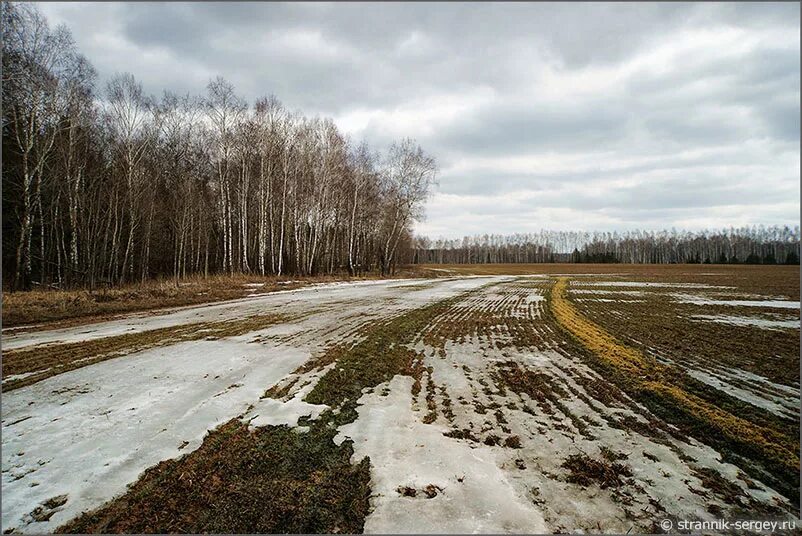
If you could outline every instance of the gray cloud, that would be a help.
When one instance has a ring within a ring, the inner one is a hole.
[[[418,231],[455,237],[465,233],[530,231],[539,228],[614,228],[798,223],[799,217],[800,68],[799,7],[798,3],[659,3],[653,4],[437,3],[276,4],[275,3],[166,3],[40,4],[52,21],[69,25],[81,49],[97,67],[102,80],[121,70],[134,73],[153,94],[165,89],[202,94],[209,79],[218,74],[230,79],[248,100],[273,92],[291,108],[334,117],[343,130],[380,148],[399,136],[412,136],[437,157],[441,167],[440,183]]]

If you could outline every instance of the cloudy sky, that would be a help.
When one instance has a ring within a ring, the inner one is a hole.
[[[334,118],[342,130],[379,148],[400,137],[413,137],[439,161],[439,183],[427,206],[427,219],[416,226],[419,233],[453,238],[476,233],[509,233],[553,229],[705,228],[754,224],[800,224],[800,4],[770,4],[441,4],[107,3],[41,3],[50,22],[68,24],[80,48],[98,70],[102,80],[122,70],[133,73],[153,95],[165,89],[202,94],[210,78],[222,74],[249,100],[272,92],[289,107]]]

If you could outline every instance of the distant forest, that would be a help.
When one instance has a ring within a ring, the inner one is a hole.
[[[542,263],[564,262],[579,263],[630,263],[763,264],[799,264],[800,227],[754,226],[717,231],[685,232],[680,231],[576,232],[543,231],[538,233],[465,237],[461,240],[431,240],[427,238],[416,238],[414,245],[414,263],[426,264]]]
[[[400,140],[382,154],[346,138],[330,119],[312,118],[288,110],[270,94],[249,105],[224,78],[212,79],[203,95],[178,95],[167,91],[158,99],[147,94],[131,74],[117,74],[100,88],[94,68],[79,52],[67,27],[52,28],[34,4],[2,2],[3,74],[2,190],[3,288],[64,287],[122,284],[160,276],[180,277],[213,272],[304,275],[339,272],[393,271],[399,260],[409,263],[412,221],[420,214],[437,169],[435,161],[411,140]]]

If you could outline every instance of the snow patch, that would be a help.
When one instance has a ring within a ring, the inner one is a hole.
[[[585,289],[571,289],[570,292],[572,294],[580,294],[603,295],[615,295],[638,296],[643,296],[646,294],[642,291],[628,290],[607,290]]]
[[[750,404],[765,410],[781,417],[794,418],[798,418],[799,414],[798,405],[798,400],[791,400],[789,405],[789,401],[772,396],[768,393],[756,394],[748,390],[727,382],[712,374],[696,369],[686,369],[686,373],[690,376],[712,387]]]
[[[677,288],[722,289],[730,289],[735,287],[729,286],[712,285],[697,283],[668,283],[648,282],[626,281],[573,281],[571,285],[582,286],[622,287],[639,287],[662,288]]]
[[[525,298],[525,303],[527,304],[544,301],[545,297],[545,296],[541,294],[534,293],[532,294],[528,294]]]
[[[2,395],[2,490],[2,531],[13,527],[21,532],[47,533],[82,512],[97,507],[125,490],[144,469],[197,448],[207,431],[240,414],[263,393],[266,385],[272,385],[311,357],[307,351],[286,347],[270,347],[230,339],[215,341],[193,341],[145,351],[67,372]],[[69,496],[65,505],[46,521],[37,522],[28,515],[35,506],[61,494]]]
[[[736,325],[737,326],[753,326],[766,329],[788,329],[786,328],[797,329],[800,327],[800,320],[796,319],[778,320],[772,320],[758,317],[719,315],[695,315],[690,318],[696,320]]]
[[[3,377],[2,384],[6,384],[7,382],[11,382],[17,380],[23,379],[30,376],[47,372],[47,371],[51,369],[47,369],[39,370],[23,373],[10,375]]]
[[[475,448],[442,435],[447,429],[437,424],[423,424],[412,410],[412,377],[396,376],[389,382],[360,397],[359,420],[342,427],[335,439],[339,444],[347,438],[354,440],[354,461],[370,456],[374,509],[365,521],[365,533],[550,533],[540,512],[530,501],[518,495],[499,466],[496,454],[490,447],[480,446]],[[432,499],[421,493],[412,498],[398,492],[399,487],[425,488],[431,484],[438,493]],[[383,386],[390,389],[389,395],[382,397]]]
[[[304,402],[299,395],[286,402],[270,398],[261,399],[247,415],[253,415],[250,421],[246,415],[245,420],[249,420],[249,425],[253,427],[284,425],[294,426],[298,426],[298,420],[302,417],[318,418],[322,412],[330,407],[326,405],[315,405]]]
[[[800,302],[796,301],[782,300],[726,300],[712,299],[702,296],[690,294],[678,293],[672,293],[670,296],[680,303],[688,303],[696,305],[712,305],[733,306],[754,307],[773,308],[796,309],[800,309]]]

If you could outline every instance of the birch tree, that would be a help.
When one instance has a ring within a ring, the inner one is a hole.
[[[395,255],[399,241],[412,219],[422,217],[422,206],[435,179],[437,167],[434,159],[428,155],[411,139],[406,139],[399,143],[395,143],[390,147],[383,179],[383,191],[385,207],[385,231],[381,261],[381,273],[387,275],[394,265]]]
[[[106,97],[105,117],[110,129],[114,147],[114,151],[122,175],[125,179],[125,203],[127,210],[127,231],[123,253],[122,265],[119,275],[120,281],[133,279],[135,239],[138,233],[142,215],[140,203],[145,186],[145,177],[142,162],[146,152],[154,143],[157,131],[152,100],[144,94],[142,87],[130,73],[115,75],[107,84]]]
[[[235,94],[234,87],[222,77],[218,77],[207,85],[208,96],[206,100],[207,115],[212,127],[215,144],[213,157],[216,167],[221,212],[220,217],[223,230],[223,265],[229,272],[234,273],[233,248],[233,235],[234,231],[231,176],[233,155],[236,141],[235,136],[238,127],[244,116],[247,106],[245,102]]]
[[[422,215],[421,207],[436,170],[432,159],[409,140],[393,146],[384,156],[363,144],[348,141],[332,120],[285,109],[275,96],[258,99],[253,109],[223,77],[210,80],[204,97],[166,93],[158,102],[147,94],[132,74],[115,74],[100,92],[95,91],[95,70],[78,52],[66,27],[51,29],[34,4],[4,3],[3,8],[3,190],[4,268],[6,288],[28,288],[32,284],[67,286],[128,283],[170,274],[176,283],[192,274],[255,272],[264,275],[309,275],[347,271],[354,274],[380,268],[386,273],[408,255],[412,221]]]
[[[3,86],[4,132],[20,159],[20,175],[17,179],[21,201],[15,258],[14,287],[30,287],[32,271],[32,248],[35,219],[38,215],[40,230],[40,252],[45,251],[42,192],[45,165],[50,157],[59,131],[59,120],[64,102],[60,74],[75,61],[76,52],[71,36],[64,26],[51,30],[45,18],[32,6],[25,4],[13,4],[4,2],[2,6],[3,34]],[[7,174],[4,168],[3,180],[12,180]]]

